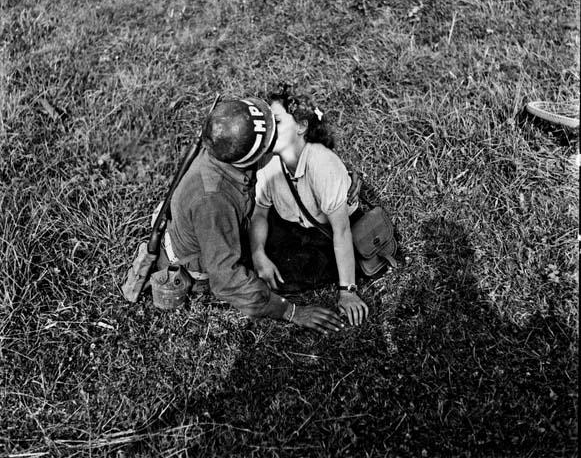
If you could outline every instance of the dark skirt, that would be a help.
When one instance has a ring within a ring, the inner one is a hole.
[[[268,217],[269,229],[265,249],[266,253],[279,270],[285,283],[279,285],[280,291],[289,293],[307,290],[338,282],[338,274],[332,239],[327,238],[318,228],[305,228],[296,223],[289,222],[281,218],[271,206]],[[352,226],[364,213],[358,208],[349,218]]]

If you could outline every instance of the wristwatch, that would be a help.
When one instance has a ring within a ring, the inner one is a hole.
[[[351,284],[347,285],[339,285],[338,288],[339,291],[346,291],[350,292],[355,293],[358,291],[358,288],[356,284]]]

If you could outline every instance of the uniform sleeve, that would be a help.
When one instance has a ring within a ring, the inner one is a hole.
[[[210,288],[216,297],[233,305],[246,315],[259,318],[266,315],[271,294],[267,285],[241,263],[241,243],[240,220],[234,204],[223,194],[215,194],[204,197],[193,213],[196,223],[196,229],[205,268],[209,276]]]
[[[339,157],[330,150],[322,150],[313,155],[313,162],[308,166],[309,177],[315,196],[320,204],[321,211],[326,214],[331,214],[344,203],[347,201],[347,195],[351,182],[349,175],[345,166]]]
[[[262,168],[257,171],[255,193],[256,191],[255,200],[256,204],[261,207],[266,208],[270,208],[273,204],[268,177],[268,164]]]

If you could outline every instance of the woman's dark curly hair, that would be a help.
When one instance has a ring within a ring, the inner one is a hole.
[[[327,124],[325,115],[314,105],[310,98],[305,95],[291,93],[291,85],[284,83],[278,85],[278,90],[269,94],[267,98],[269,103],[279,102],[289,114],[291,114],[297,123],[306,122],[307,128],[305,135],[305,140],[310,143],[319,143],[330,149],[333,149],[335,142],[329,127]]]

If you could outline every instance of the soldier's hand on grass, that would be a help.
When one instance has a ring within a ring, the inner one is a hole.
[[[355,293],[347,291],[339,291],[338,307],[342,314],[346,315],[350,325],[355,325],[359,326],[368,315],[369,311],[368,307],[362,299]]]
[[[266,254],[257,254],[253,256],[253,262],[254,268],[259,278],[263,279],[268,285],[271,289],[276,290],[278,289],[277,280],[281,283],[285,283],[278,269],[274,263],[270,259]]]
[[[352,205],[358,198],[362,185],[361,181],[358,174],[354,171],[349,171],[348,173],[351,178],[351,184],[348,190],[347,197],[347,201],[348,205]]]
[[[292,322],[300,326],[318,331],[323,334],[328,334],[329,331],[337,332],[344,328],[344,325],[338,315],[334,312],[325,308],[313,306],[297,306]]]

